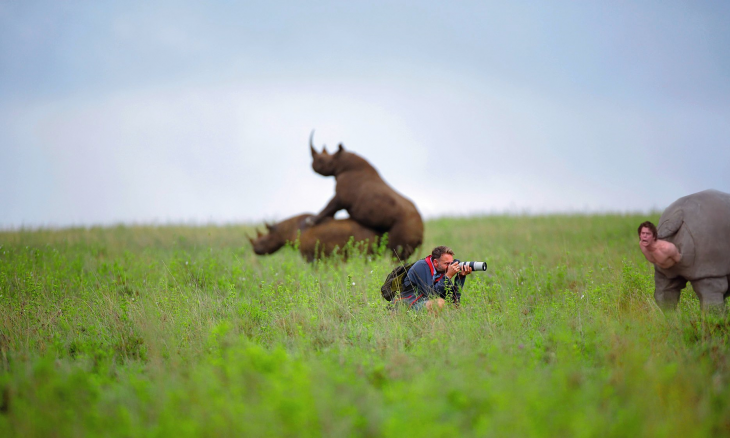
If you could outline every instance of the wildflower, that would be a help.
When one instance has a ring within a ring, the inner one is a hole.
[[[581,295],[581,299],[583,299],[585,295]]]

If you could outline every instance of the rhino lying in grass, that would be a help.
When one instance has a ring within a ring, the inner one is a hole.
[[[681,261],[667,269],[655,265],[655,299],[662,308],[674,309],[679,301],[681,291],[689,281],[700,300],[702,309],[724,309],[724,301],[728,294],[728,286],[730,278],[730,194],[714,190],[707,190],[680,198],[669,206],[663,213],[657,226],[658,238],[673,243],[681,253]]]
[[[307,224],[307,219],[314,216],[311,214],[303,214],[286,219],[273,225],[267,224],[268,234],[258,232],[257,239],[249,238],[255,253],[259,255],[264,255],[274,253],[288,243],[294,243],[299,236],[299,250],[302,256],[308,261],[312,261],[323,256],[329,256],[338,248],[342,250],[347,244],[351,236],[356,244],[362,242],[371,254],[373,246],[382,235],[350,219],[339,219],[329,218],[316,225],[311,226]]]
[[[377,171],[368,161],[353,153],[345,151],[341,143],[334,154],[329,154],[325,147],[320,154],[315,149],[310,135],[310,148],[313,159],[312,166],[314,171],[324,176],[334,176],[336,180],[335,195],[321,212],[311,219],[311,223],[316,224],[334,216],[336,212],[343,209],[347,210],[350,218],[367,227],[382,233],[388,232],[388,249],[395,252],[400,259],[405,260],[422,244],[424,228],[421,216],[414,204],[391,188],[380,176]]]

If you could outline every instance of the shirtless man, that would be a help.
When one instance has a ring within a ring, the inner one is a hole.
[[[664,269],[670,268],[681,260],[682,257],[677,248],[673,243],[666,241],[657,239],[657,228],[652,222],[646,221],[641,224],[638,229],[638,233],[640,240],[640,249],[648,261]]]

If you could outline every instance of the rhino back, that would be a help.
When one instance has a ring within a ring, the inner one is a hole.
[[[666,237],[668,241],[675,243],[682,254],[683,260],[676,266],[668,270],[661,270],[669,274],[681,275],[689,280],[703,278],[722,276],[730,274],[730,194],[725,193],[714,190],[707,190],[681,198],[669,206],[662,215],[658,227],[661,231],[668,229],[667,224],[671,224],[677,217],[681,217],[681,224],[676,234]]]
[[[305,257],[316,256],[315,251],[329,255],[333,252],[336,247],[343,249],[352,237],[355,242],[368,241],[372,244],[379,235],[379,234],[351,219],[328,219],[313,227],[305,230],[301,233],[300,246],[300,250]]]
[[[387,230],[403,217],[414,213],[418,214],[414,204],[391,187],[377,174],[367,173],[353,173],[351,175],[339,175],[336,188],[337,195],[346,207],[351,218],[371,228],[382,230]]]

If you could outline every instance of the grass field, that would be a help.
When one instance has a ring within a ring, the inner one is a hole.
[[[625,215],[492,216],[428,221],[422,257],[435,245],[447,243],[461,260],[487,260],[490,270],[469,276],[459,309],[449,308],[439,315],[388,311],[378,289],[393,264],[388,258],[356,255],[348,260],[306,264],[292,247],[266,257],[255,257],[244,235],[253,229],[244,226],[160,227],[128,227],[0,232],[0,436],[110,436],[131,437],[154,436],[331,436],[444,437],[497,436],[730,436],[729,323],[702,315],[692,290],[685,290],[678,311],[665,316],[653,303],[653,270],[640,253],[635,229],[641,221],[659,219],[654,213],[648,217]]]

